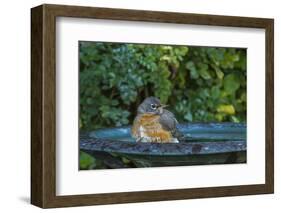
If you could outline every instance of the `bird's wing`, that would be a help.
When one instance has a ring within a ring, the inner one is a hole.
[[[182,133],[179,132],[177,128],[178,121],[176,119],[173,113],[169,111],[164,109],[164,111],[161,115],[159,121],[159,122],[165,130],[170,131],[174,137],[179,138],[181,138],[183,136]]]
[[[176,121],[175,117],[172,112],[169,111],[164,109],[164,110],[160,117],[159,121],[163,128],[168,131],[172,131],[176,128],[177,120]]]

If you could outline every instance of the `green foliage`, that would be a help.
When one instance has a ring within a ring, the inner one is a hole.
[[[246,50],[234,48],[219,48],[155,45],[129,44],[85,42],[80,42],[79,46],[80,50],[80,128],[84,130],[91,130],[104,127],[128,125],[132,123],[138,106],[146,96],[155,96],[160,98],[162,102],[168,104],[169,108],[176,116],[179,122],[198,121],[204,122],[211,121],[222,121],[241,122],[246,120]]]
[[[96,167],[96,162],[95,158],[94,158],[91,156],[81,151],[80,150],[79,156],[79,160],[80,168],[81,170],[92,169]]]

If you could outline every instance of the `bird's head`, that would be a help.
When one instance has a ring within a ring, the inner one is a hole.
[[[167,106],[168,105],[161,104],[160,100],[158,98],[154,97],[148,97],[139,105],[138,110],[137,109],[138,114],[153,114],[158,115],[163,113],[163,108]]]

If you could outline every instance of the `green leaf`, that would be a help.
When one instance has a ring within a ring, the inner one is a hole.
[[[220,90],[218,86],[213,86],[211,89],[211,97],[214,99],[218,99],[220,96]]]
[[[231,115],[235,114],[235,109],[233,105],[229,104],[230,105],[219,105],[217,108],[217,112],[222,113],[228,114]]]
[[[246,92],[243,92],[241,96],[241,100],[245,102],[247,101],[247,99]]]
[[[94,158],[88,154],[87,154],[84,152],[80,151],[79,157],[80,169],[90,169],[96,166],[96,163],[95,158]]]
[[[223,79],[224,75],[224,74],[221,69],[217,66],[213,64],[212,63],[212,68],[215,70],[216,74],[219,79]]]
[[[239,123],[241,121],[235,116],[231,116],[231,118],[232,122]]]
[[[223,83],[225,91],[229,94],[233,94],[234,93],[240,88],[240,84],[239,79],[237,76],[238,75],[233,74],[229,74],[224,78],[224,82]]]
[[[193,62],[191,61],[190,61],[186,63],[186,69],[187,69],[190,71],[190,75],[192,79],[196,79],[200,76],[199,75]]]
[[[87,98],[87,104],[93,104],[93,101],[95,101],[91,98]]]
[[[211,76],[208,70],[208,66],[207,64],[199,63],[199,70],[198,70],[200,75],[203,79],[207,80],[211,79]]]
[[[193,119],[192,113],[190,112],[188,112],[184,117],[184,119],[191,122]]]

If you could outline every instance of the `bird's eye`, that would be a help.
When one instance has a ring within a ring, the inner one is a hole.
[[[151,104],[151,108],[154,110],[158,107],[154,104]]]

